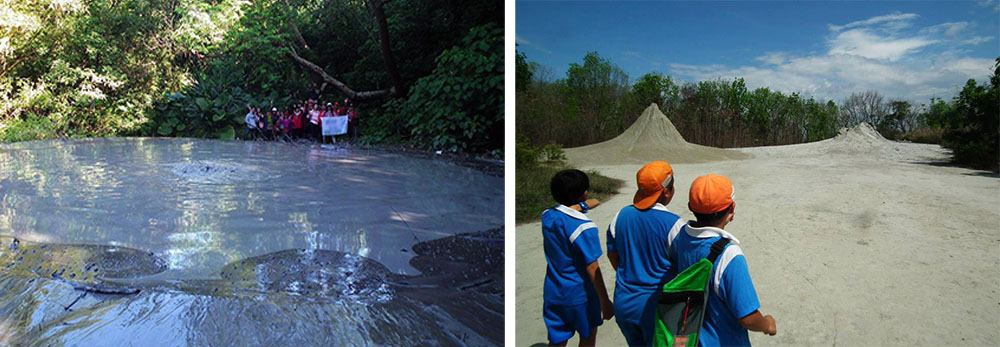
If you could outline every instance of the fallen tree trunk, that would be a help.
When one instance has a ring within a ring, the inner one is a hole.
[[[395,88],[371,91],[355,91],[337,79],[329,75],[319,66],[299,56],[292,47],[289,47],[289,56],[298,64],[308,70],[318,75],[327,83],[335,87],[346,95],[349,99],[356,100],[368,100],[384,98],[390,94],[395,92]]]

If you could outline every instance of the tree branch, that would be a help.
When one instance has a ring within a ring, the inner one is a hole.
[[[367,100],[383,98],[395,92],[395,88],[371,91],[365,91],[359,92],[353,90],[337,79],[329,75],[319,66],[299,56],[292,47],[289,47],[288,54],[294,61],[306,69],[320,76],[327,83],[335,87],[345,94],[349,99],[356,100]]]
[[[288,23],[292,29],[296,37],[305,49],[310,49],[309,45],[307,44],[297,26],[294,22],[294,18],[289,18]],[[284,0],[285,5],[287,11],[292,12],[291,7],[288,2],[288,0]]]

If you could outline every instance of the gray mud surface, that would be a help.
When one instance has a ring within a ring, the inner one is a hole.
[[[403,344],[500,344],[503,340],[503,228],[483,232],[463,234],[413,245],[419,256],[413,258],[414,265],[427,271],[417,276],[394,274],[377,261],[342,252],[319,250],[287,250],[241,260],[224,266],[219,280],[185,280],[153,283],[129,282],[122,279],[162,272],[163,261],[148,253],[130,249],[84,245],[35,244],[12,240],[7,248],[17,245],[14,252],[6,251],[4,265],[0,271],[0,317],[0,341],[6,344],[67,343],[122,341],[137,344],[163,345],[166,341],[146,336],[174,336],[167,345],[226,344],[235,341],[253,346],[287,342],[283,338],[311,345],[352,343]],[[343,336],[331,330],[339,327],[353,332]],[[171,323],[160,326],[150,318]],[[80,271],[81,275],[61,276]],[[214,329],[203,329],[209,323]]]
[[[0,144],[0,345],[331,345],[500,344],[503,340],[503,228],[503,180],[492,163],[379,150],[294,144],[233,142],[187,139],[89,139]]]

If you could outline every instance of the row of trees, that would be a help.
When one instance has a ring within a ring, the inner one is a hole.
[[[517,57],[517,94],[518,134],[535,145],[556,143],[571,147],[603,141],[618,135],[634,122],[644,108],[655,102],[689,142],[719,147],[735,147],[786,144],[820,140],[836,134],[840,120],[835,103],[803,98],[797,94],[786,95],[766,88],[748,89],[743,79],[678,83],[669,76],[657,73],[647,73],[631,84],[628,75],[618,67],[594,53],[588,53],[581,64],[571,64],[565,78],[551,81],[537,63],[528,61],[522,52]]]
[[[996,105],[1000,102],[991,86],[978,86],[973,79],[951,103],[937,98],[919,109],[906,100],[888,100],[874,90],[854,93],[838,104],[831,100],[817,100],[794,93],[789,95],[766,88],[748,89],[743,79],[678,83],[669,76],[650,72],[631,82],[627,74],[609,61],[592,52],[584,56],[582,64],[572,63],[563,78],[553,79],[539,64],[529,61],[523,53],[517,53],[516,69],[517,125],[518,141],[531,146],[554,144],[572,147],[604,141],[617,136],[633,123],[647,105],[655,102],[689,142],[718,147],[739,147],[789,144],[822,140],[835,136],[840,128],[855,126],[862,122],[870,123],[886,138],[938,143],[945,136],[944,145],[953,148],[961,147],[954,142],[968,134],[957,129],[977,129],[996,138]],[[984,157],[986,162],[997,163],[996,146],[983,137],[975,155],[955,155],[970,163],[969,157]],[[984,150],[993,147],[992,157]]]
[[[176,0],[160,1],[120,0],[31,0],[0,3],[0,74],[0,139],[19,140],[53,137],[121,135],[186,136],[231,138],[241,126],[246,104],[283,106],[306,97],[311,85],[323,86],[326,100],[350,99],[363,104],[362,132],[368,141],[404,141],[431,148],[476,151],[502,148],[503,4],[494,1],[418,0]]]

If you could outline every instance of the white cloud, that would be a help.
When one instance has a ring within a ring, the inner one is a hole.
[[[1000,12],[1000,1],[990,0],[986,0],[984,1],[979,1],[977,4],[982,7],[989,7],[994,4],[993,8],[994,12]]]
[[[908,21],[918,18],[919,16],[915,14],[909,13],[904,14],[900,13],[886,15],[873,17],[866,20],[858,21],[839,26],[831,24],[828,27],[833,31],[839,31],[845,29],[864,26],[870,26],[876,24],[886,25],[892,28],[901,28],[909,25]]]
[[[787,54],[783,52],[769,52],[764,55],[754,59],[762,62],[766,64],[775,65],[784,63],[787,59]]]
[[[550,54],[554,53],[550,50],[535,44],[533,42],[526,39],[520,36],[515,35],[515,41],[516,43],[526,47],[531,47],[536,50],[542,52],[546,54]]]
[[[993,70],[992,68],[996,60],[975,58],[961,58],[950,62],[945,66],[941,67],[943,70],[955,72],[962,75],[971,76],[978,76],[989,75]]]
[[[962,41],[963,44],[972,45],[976,45],[990,41],[994,38],[990,36],[977,36],[971,38],[967,40]]]
[[[922,47],[935,43],[935,41],[919,37],[905,38],[895,38],[878,35],[862,29],[852,29],[839,34],[828,43],[830,47],[829,54],[849,54],[868,58],[895,61],[910,53],[918,51]]]
[[[896,13],[841,25],[830,25],[830,35],[824,38],[828,51],[795,54],[788,52],[768,52],[756,58],[758,66],[729,67],[718,65],[669,64],[670,73],[685,79],[697,81],[743,77],[749,88],[767,87],[787,94],[795,92],[822,100],[842,100],[852,93],[874,89],[888,98],[897,98],[919,103],[925,102],[932,96],[951,98],[970,78],[982,81],[992,73],[993,59],[969,57],[968,50],[962,50],[961,45],[975,45],[993,40],[994,36],[970,36],[972,24],[966,22],[944,23],[926,27],[902,30],[905,26],[898,23],[915,19],[917,15]]]
[[[933,34],[944,33],[945,35],[953,37],[958,35],[962,31],[969,27],[970,24],[967,22],[955,22],[951,23],[944,23],[932,26],[925,29],[921,30],[921,32],[929,34]]]

